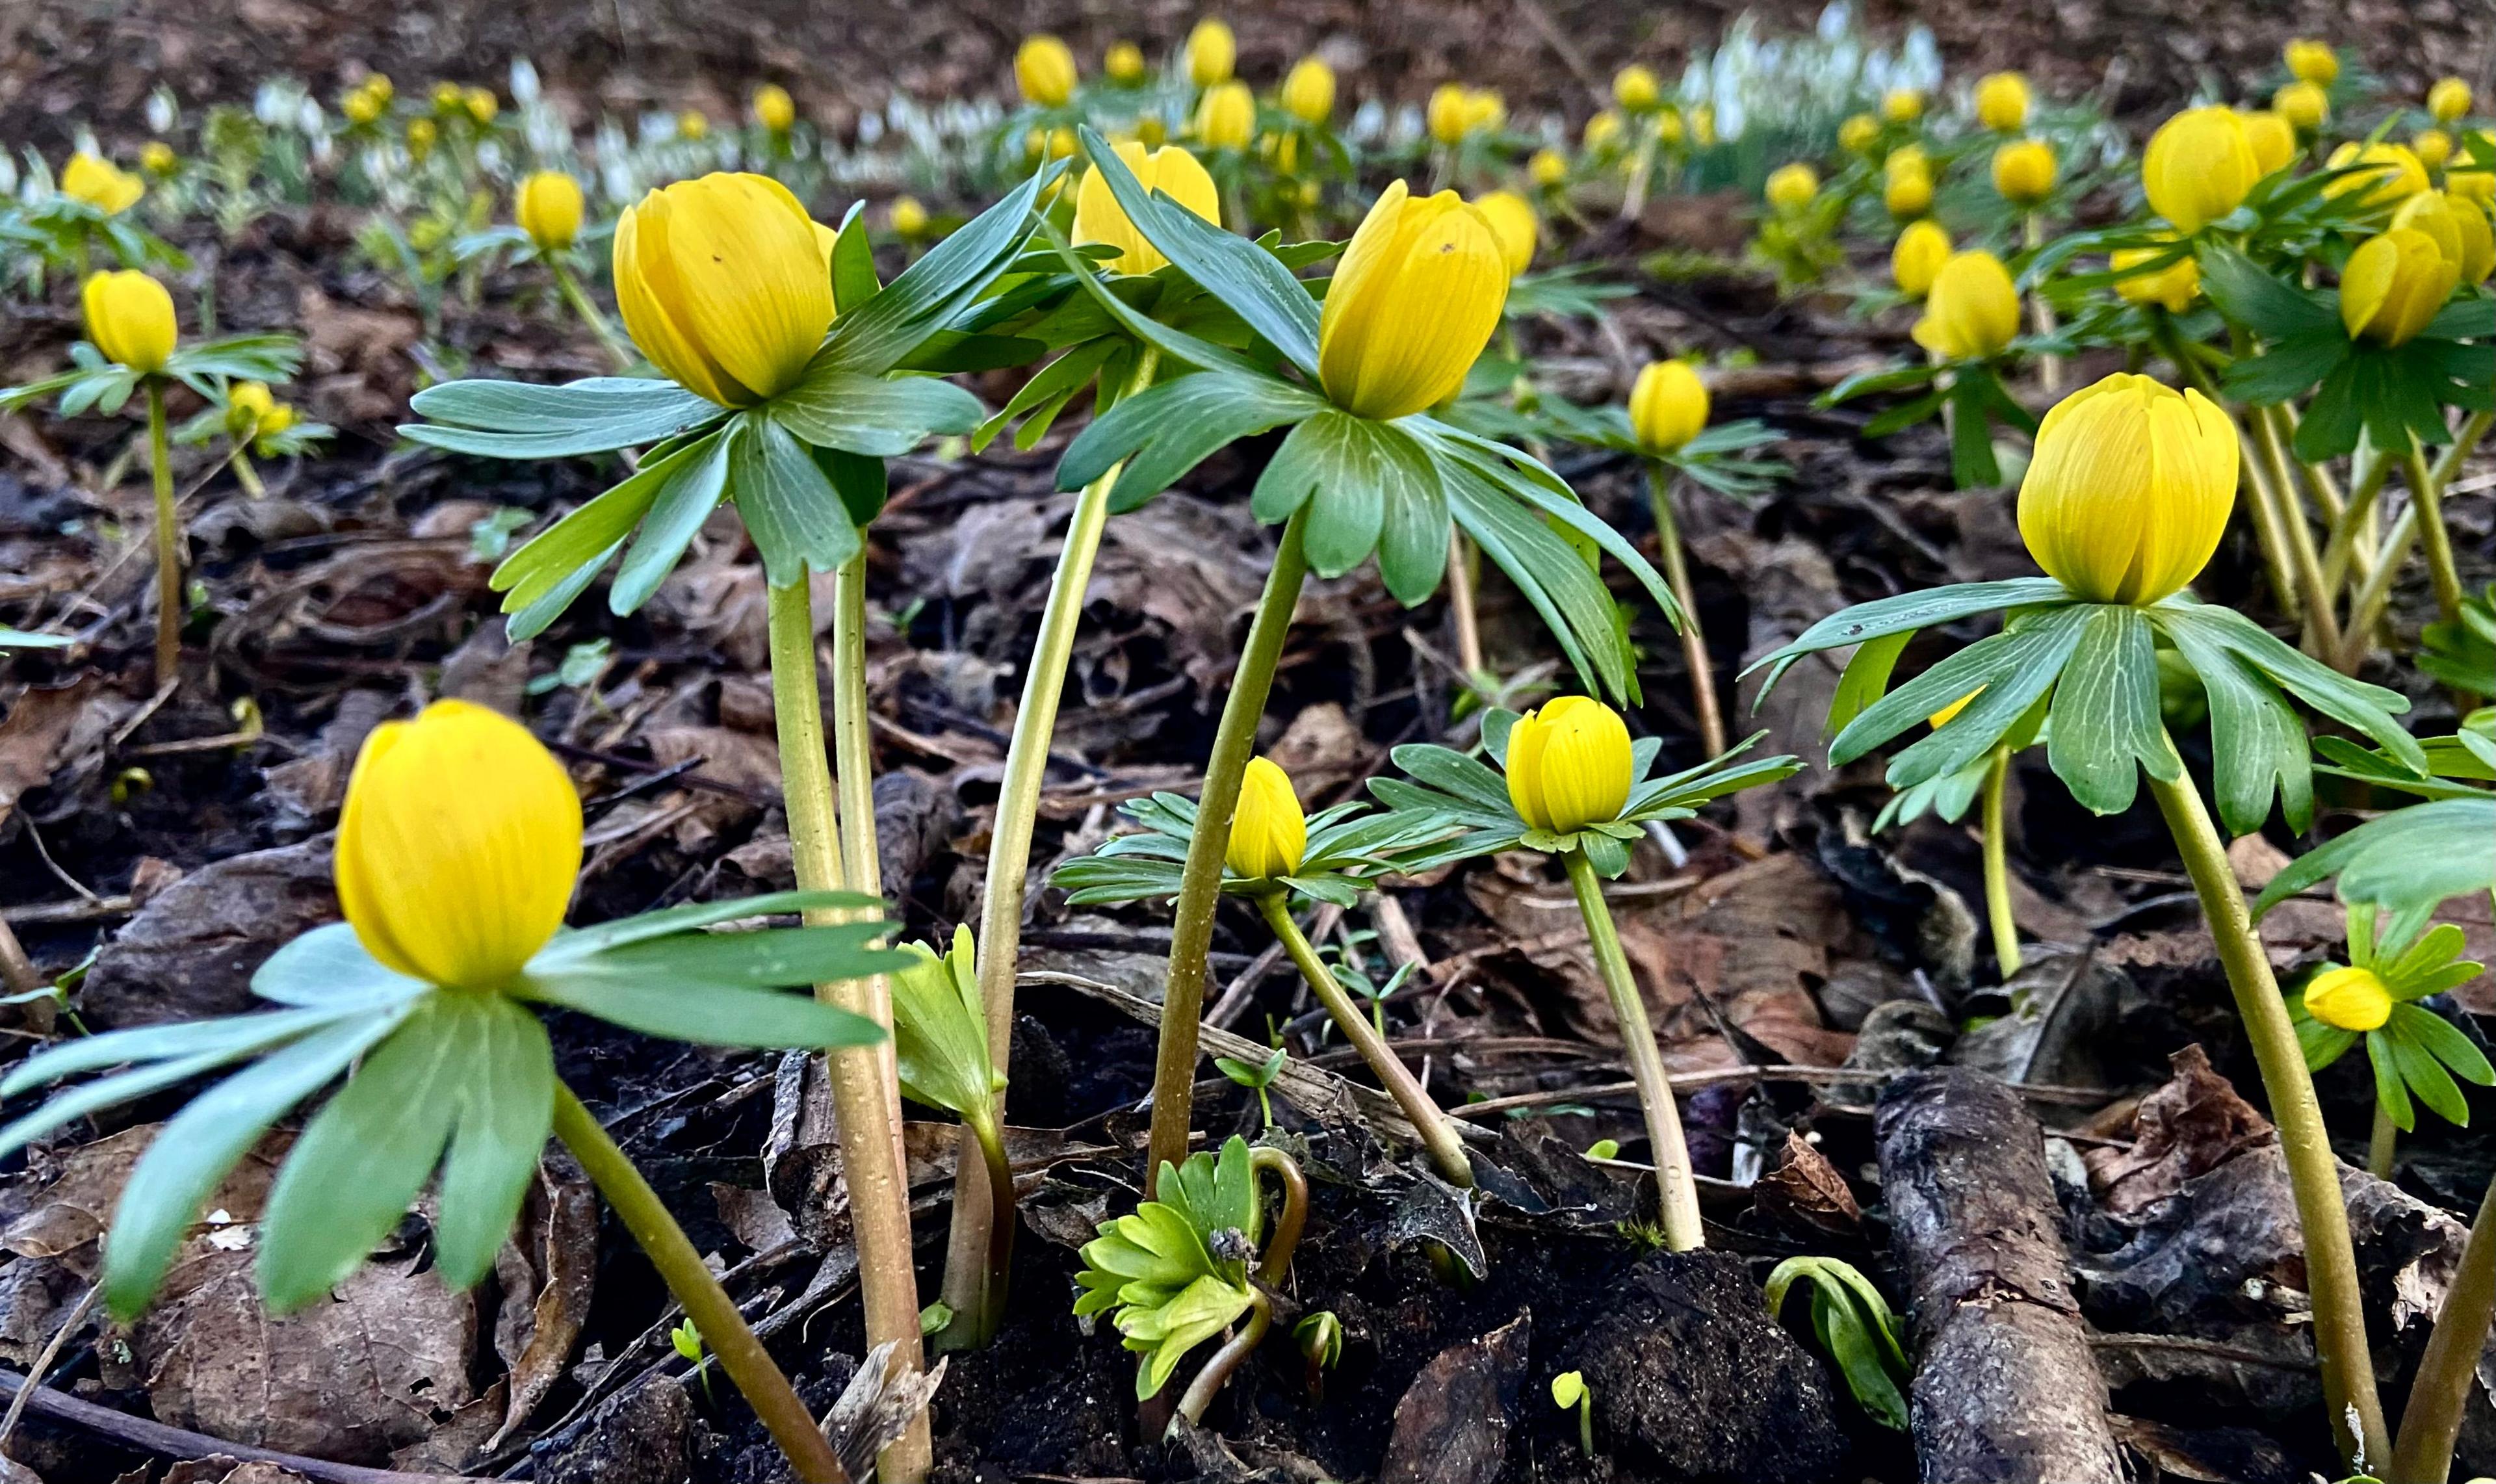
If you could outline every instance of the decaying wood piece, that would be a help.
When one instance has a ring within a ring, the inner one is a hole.
[[[1912,1427],[1923,1480],[1937,1484],[2118,1484],[2124,1475],[2106,1411],[2106,1396],[2073,1292],[2039,1126],[2014,1093],[1983,1073],[1953,1067],[1914,1073],[1890,1083],[1880,1099],[1877,1122],[1880,1164],[1893,1238],[1911,1296],[1916,1368],[1910,1395]]]

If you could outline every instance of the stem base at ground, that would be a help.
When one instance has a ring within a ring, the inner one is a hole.
[[[1668,1248],[1680,1252],[1705,1245],[1694,1173],[1678,1116],[1674,1096],[1641,998],[1603,895],[1601,880],[1583,850],[1571,850],[1562,854],[1619,1028],[1647,1128],[1659,1189],[1661,1220]]]

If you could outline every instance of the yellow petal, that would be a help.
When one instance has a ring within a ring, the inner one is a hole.
[[[1507,776],[1512,804],[1530,826],[1563,835],[1617,819],[1630,794],[1633,755],[1626,727],[1618,714],[1601,702],[1585,696],[1562,696],[1522,717],[1511,730],[1507,757]]]
[[[1299,868],[1306,850],[1306,819],[1287,772],[1267,757],[1253,757],[1246,768],[1226,851],[1226,862],[1234,874],[1252,881],[1289,876]]]
[[[663,191],[653,190],[640,202],[621,212],[613,238],[612,272],[620,314],[636,346],[664,374],[693,392],[720,405],[743,405],[748,395],[732,382],[676,319],[679,298],[672,257],[665,243],[673,219],[672,203]]]
[[[726,373],[759,399],[773,396],[795,383],[818,349],[833,316],[828,275],[816,226],[793,194],[776,180],[754,174],[716,174],[668,188],[684,194],[683,206],[672,219],[667,248],[673,262],[681,324]]]
[[[2360,1034],[2380,1029],[2389,1018],[2393,999],[2378,975],[2367,968],[2344,966],[2324,971],[2308,983],[2302,998],[2307,1012],[2321,1022],[2344,1031]]]
[[[2191,582],[2215,551],[2233,502],[2238,459],[2237,438],[2223,412],[2197,391],[2176,392],[2147,377],[2118,373],[2069,396],[2046,414],[2019,494],[2017,520],[2023,540],[2041,567],[2086,602],[2144,604],[2156,602]]]
[[[1390,420],[1431,407],[1457,391],[1499,320],[1509,284],[1505,256],[1489,220],[1450,191],[1415,201],[1400,180],[1387,188],[1357,232],[1329,290],[1320,325],[1320,381],[1336,405],[1362,417]]]

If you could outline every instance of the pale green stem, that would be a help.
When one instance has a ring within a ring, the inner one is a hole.
[[[1680,612],[1680,639],[1691,681],[1694,707],[1705,755],[1719,757],[1727,748],[1727,737],[1712,668],[1671,497],[1669,468],[1659,460],[1649,460],[1649,478],[1653,517],[1658,529],[1660,550],[1669,585]]]
[[[2274,603],[2284,611],[2295,606],[2299,591],[2267,483],[2240,428],[2239,441],[2245,445],[2245,510],[2254,526]],[[2224,408],[2223,396],[2200,358],[2193,354],[2170,320],[2161,314],[2158,319],[2161,345],[2182,378]]]
[[[1147,1159],[1148,1195],[1164,1163],[1176,1165],[1187,1157],[1207,961],[1228,842],[1242,781],[1307,569],[1302,540],[1315,499],[1304,501],[1286,524],[1217,728],[1174,907],[1172,936],[1157,1052]]]
[[[2046,355],[2040,358],[2039,370],[2042,388],[2050,396],[2059,396],[2064,383],[2064,360],[2059,355]],[[2057,321],[2052,306],[2042,292],[2031,295],[2032,324],[2035,333],[2041,336],[2049,335],[2057,328]],[[2023,214],[2023,239],[2028,250],[2033,253],[2044,245],[2046,234],[2043,214],[2034,211]]]
[[[2191,778],[2179,769],[2172,781],[2149,777],[2149,786],[2192,880],[2258,1064],[2282,1147],[2303,1236],[2316,1345],[2328,1422],[2345,1460],[2374,1462],[2388,1457],[2388,1442],[2368,1346],[2354,1248],[2338,1169],[2299,1042],[2223,843]]]
[[[183,614],[182,543],[177,505],[174,497],[163,381],[153,376],[144,379],[153,494],[158,608],[155,640],[155,682],[159,689],[171,684],[178,672],[181,623]]]
[[[2340,631],[2303,504],[2298,495],[2271,407],[2250,408],[2253,438],[2267,476],[2305,614],[2310,653],[2327,659],[2341,652]]]
[[[2022,954],[2009,888],[2005,797],[2012,754],[2007,744],[1994,749],[1983,787],[1981,850],[1985,896],[1999,973],[2006,982],[2022,969]]]
[[[2370,649],[2394,586],[2418,533],[2417,507],[2414,503],[2405,507],[2386,533],[2375,568],[2351,600],[2349,620],[2344,632],[2344,652],[2339,668],[2345,673],[2354,673]]]
[[[1450,608],[1454,631],[1459,667],[1463,670],[1466,684],[1478,691],[1484,689],[1488,679],[1479,625],[1473,557],[1469,541],[1462,532],[1451,530],[1447,575]]]
[[[674,1219],[632,1161],[567,1085],[556,1083],[552,1131],[574,1156],[655,1268],[733,1383],[737,1387],[803,1484],[848,1484],[849,1477],[827,1438]]]
[[[1327,1013],[1358,1052],[1410,1123],[1443,1177],[1460,1188],[1472,1188],[1475,1180],[1456,1128],[1347,995],[1290,913],[1288,893],[1280,889],[1259,893],[1256,901],[1263,915]]]
[[[2445,1484],[2450,1469],[2456,1438],[2474,1384],[2477,1365],[2496,1316],[2496,1182],[2491,1182],[2474,1220],[2457,1267],[2423,1351],[2409,1395],[2388,1478],[2395,1484]]]
[[[1563,858],[1623,1040],[1625,1053],[1641,1103],[1658,1182],[1661,1219],[1667,1246],[1673,1252],[1693,1251],[1705,1245],[1694,1171],[1681,1128],[1676,1102],[1643,1002],[1621,945],[1597,872],[1582,850],[1568,850]]]
[[[2392,1118],[2388,1105],[2378,1098],[2373,1115],[2367,1162],[2368,1172],[2380,1179],[2389,1180],[2394,1174],[2398,1128]]]
[[[621,341],[608,318],[588,296],[570,268],[554,254],[548,253],[544,258],[562,295],[599,340],[619,372],[633,365],[636,357],[630,348]]]
[[[1653,118],[1636,117],[1633,126],[1638,130],[1638,142],[1634,155],[1620,214],[1622,221],[1635,221],[1641,215],[1649,190],[1655,158],[1659,145],[1660,126]]]
[[[2381,494],[2394,461],[2377,452],[2359,469],[2340,516],[2334,520],[2322,561],[2324,589],[2335,601],[2353,579],[2361,583],[2371,574],[2381,543],[2375,518]]]
[[[2404,456],[2404,469],[2412,489],[2412,507],[2417,510],[2421,548],[2425,558],[2441,620],[2449,624],[2459,619],[2464,594],[2456,569],[2453,551],[2441,508],[2442,482],[2430,468],[2414,433]]]

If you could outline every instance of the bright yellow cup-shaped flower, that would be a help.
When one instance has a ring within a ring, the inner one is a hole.
[[[2389,224],[2391,228],[2420,231],[2434,239],[2440,252],[2459,269],[2464,265],[2464,215],[2478,215],[2469,202],[2457,202],[2443,192],[2427,190],[2411,197],[2395,211]]]
[[[264,381],[246,381],[234,385],[227,395],[229,420],[254,431],[276,405],[271,390]]]
[[[894,232],[906,239],[914,239],[928,230],[929,216],[925,206],[914,197],[902,196],[893,201],[889,209],[889,223]]]
[[[2299,38],[2287,43],[2282,56],[2291,73],[2301,80],[2326,86],[2336,80],[2340,70],[2336,54],[2329,45],[2319,40]]]
[[[2326,163],[2333,169],[2356,167],[2352,173],[2337,178],[2324,189],[2326,196],[2335,198],[2361,191],[2360,203],[2369,207],[2390,208],[2431,185],[2425,165],[2410,147],[2389,140],[2361,145],[2352,140],[2335,149]]]
[[[1468,89],[1465,96],[1468,133],[1495,130],[1506,122],[1507,112],[1503,96],[1497,89]]]
[[[1989,252],[1976,250],[1953,253],[1939,268],[1927,293],[1925,313],[1913,328],[1913,338],[1927,350],[1948,360],[1981,360],[2002,353],[2016,335],[2019,327],[2019,301],[2015,285],[2002,262]]]
[[[583,194],[577,182],[569,174],[554,170],[540,170],[524,178],[515,194],[515,214],[516,223],[540,249],[561,249],[571,246],[580,227],[583,211]]]
[[[162,140],[149,140],[141,149],[140,159],[141,169],[148,174],[162,176],[171,174],[179,161],[172,145]]]
[[[2416,132],[2411,139],[2410,147],[2426,169],[2431,171],[2442,169],[2449,159],[2453,149],[2453,140],[2449,133],[2439,128],[2427,128]]]
[[[420,164],[426,160],[437,142],[438,135],[437,127],[431,118],[421,117],[409,121],[405,133],[405,139],[411,157]]]
[[[1908,123],[1919,119],[1924,111],[1925,100],[1921,90],[1909,87],[1895,87],[1884,93],[1881,106],[1884,117],[1891,123]]]
[[[1683,144],[1688,132],[1688,126],[1681,111],[1671,105],[1666,105],[1654,114],[1654,129],[1658,142],[1667,148],[1677,148]]]
[[[1637,376],[1627,406],[1631,426],[1641,446],[1652,453],[1667,454],[1679,450],[1705,428],[1710,415],[1710,392],[1690,363],[1676,358],[1647,363]]]
[[[1893,218],[1903,222],[1920,217],[1930,209],[1934,193],[1933,181],[1927,168],[1918,167],[1889,170],[1885,178],[1884,206]]]
[[[1018,90],[1027,101],[1045,108],[1064,106],[1072,97],[1078,77],[1075,57],[1065,42],[1053,35],[1036,34],[1023,39],[1014,58],[1014,70]]]
[[[1076,190],[1074,239],[1076,244],[1109,244],[1121,250],[1108,264],[1116,271],[1127,274],[1150,273],[1165,265],[1169,260],[1146,240],[1119,205],[1101,170],[1092,170]],[[1173,145],[1148,151],[1142,143],[1130,141],[1115,146],[1115,154],[1147,192],[1159,191],[1202,219],[1219,225],[1219,192],[1207,171],[1186,149]]]
[[[1661,85],[1655,73],[1645,65],[1633,63],[1620,69],[1612,80],[1612,97],[1621,108],[1635,113],[1652,110],[1661,99]]]
[[[389,104],[394,97],[394,82],[387,74],[370,73],[360,85],[384,105]]]
[[[360,943],[382,964],[401,974],[442,986],[483,990],[507,985],[560,927],[581,861],[582,817],[578,796],[565,770],[522,726],[495,712],[461,700],[430,704],[414,722],[383,724],[364,742],[350,781],[335,841],[335,879],[341,906]]]
[[[1323,307],[1319,335],[1319,376],[1329,398],[1339,407],[1365,417],[1391,419],[1421,411],[1456,393],[1499,320],[1511,277],[1498,232],[1484,213],[1449,191],[1415,199],[1400,179],[1386,188],[1343,254]]]
[[[1287,75],[1281,89],[1280,100],[1285,109],[1300,120],[1311,125],[1324,125],[1331,116],[1336,99],[1337,81],[1333,69],[1322,59],[1312,56],[1300,59]]]
[[[2459,255],[2456,262],[2462,284],[2483,284],[2496,269],[2496,231],[2485,211],[2469,200],[2447,193],[2445,198],[2459,239]]]
[[[1591,116],[1581,132],[1580,147],[1590,153],[1603,151],[1618,144],[1623,137],[1624,123],[1622,114],[1607,108]],[[1441,93],[1434,91],[1430,100],[1433,111],[1429,119],[1429,129],[1435,139],[1438,134],[1438,121],[1435,114]],[[1457,96],[1460,118],[1461,95],[1460,89]]]
[[[1926,298],[1941,269],[1954,250],[1949,232],[1936,221],[1926,218],[1911,222],[1899,232],[1889,261],[1894,284],[1902,294],[1913,299]]]
[[[90,275],[81,288],[81,303],[88,338],[107,358],[142,375],[160,372],[175,348],[177,329],[174,307],[166,288],[141,270],[107,270]]]
[[[2302,992],[2305,1010],[2315,1019],[2339,1030],[2361,1034],[2379,1029],[2389,1020],[2393,1000],[2381,978],[2368,968],[2341,966],[2318,974]]]
[[[1881,120],[1868,113],[1856,113],[1849,117],[1841,124],[1838,134],[1838,141],[1842,149],[1850,153],[1860,154],[1869,150],[1878,139],[1882,130]]]
[[[1443,145],[1453,145],[1461,141],[1470,130],[1471,109],[1468,89],[1460,82],[1445,82],[1434,88],[1428,99],[1425,109],[1425,126],[1433,140]]]
[[[1287,772],[1269,758],[1256,757],[1247,764],[1226,850],[1226,863],[1234,874],[1250,880],[1267,880],[1291,875],[1298,870],[1306,850],[1307,831],[1305,816]]]
[[[1200,104],[1196,121],[1196,132],[1199,141],[1208,148],[1232,150],[1245,149],[1253,137],[1255,122],[1255,100],[1246,82],[1231,80],[1207,88]]]
[[[1473,204],[1490,223],[1498,239],[1511,277],[1520,274],[1529,266],[1538,244],[1540,224],[1533,206],[1515,193],[1503,190],[1486,193],[1474,201]]]
[[[828,240],[785,185],[762,175],[717,172],[654,190],[621,215],[614,234],[613,270],[619,308],[634,342],[663,372],[689,389],[724,406],[750,406],[790,387],[815,354],[834,314],[828,275]]]
[[[2426,97],[2426,107],[2430,115],[2440,122],[2449,124],[2465,116],[2470,112],[2473,100],[2471,86],[2458,77],[2446,77],[2432,85]]]
[[[2221,541],[2234,498],[2238,465],[2238,440],[2224,412],[2195,389],[2179,393],[2146,376],[2118,373],[2068,396],[2045,414],[2018,497],[2017,521],[2023,541],[2039,566],[2088,603],[2150,604],[2181,589],[2201,571]]]
[[[1185,63],[1191,82],[1200,89],[1209,87],[1231,79],[1235,64],[1235,39],[1231,28],[1221,19],[1208,16],[1199,21],[1188,36],[1184,50]]]
[[[2290,120],[2277,110],[2240,110],[2239,117],[2262,172],[2266,176],[2287,167],[2295,159],[2297,151],[2296,132]]]
[[[1561,696],[1519,718],[1510,732],[1506,759],[1506,779],[1513,807],[1530,827],[1552,834],[1567,834],[1616,819],[1627,802],[1632,783],[1633,758],[1630,737],[1621,717],[1604,702],[1583,696]]]
[[[699,141],[706,139],[709,131],[709,122],[705,114],[697,108],[685,108],[678,113],[675,121],[677,134],[683,139],[690,141]]]
[[[1780,212],[1789,213],[1798,212],[1810,205],[1819,193],[1819,176],[1810,165],[1800,162],[1792,162],[1771,172],[1764,181],[1764,196],[1769,204]]]
[[[2432,235],[2416,228],[2402,227],[2389,230],[2360,245],[2342,268],[2340,292],[2342,321],[2350,336],[2396,347],[2415,337],[2442,310],[2459,279],[2459,264],[2440,248]]]
[[[60,177],[60,192],[110,216],[127,210],[144,196],[145,188],[142,180],[99,157],[83,151],[74,155],[65,166]]]
[[[1131,42],[1119,41],[1110,45],[1104,55],[1104,72],[1112,82],[1122,86],[1131,86],[1142,80],[1147,69],[1144,55],[1139,46]]]
[[[387,102],[368,87],[359,87],[348,92],[340,101],[341,111],[352,125],[369,126],[379,119],[387,108]]]
[[[2166,120],[2152,136],[2142,159],[2142,181],[2151,208],[2180,232],[2190,233],[2236,209],[2263,173],[2241,119],[2232,108],[2214,106],[2188,109]]]
[[[1560,184],[1568,176],[1569,167],[1567,160],[1558,150],[1546,147],[1538,150],[1530,157],[1527,166],[1528,178],[1535,186],[1546,189]]]
[[[756,122],[770,134],[786,134],[794,125],[796,114],[795,101],[786,89],[776,84],[764,84],[757,89],[752,96],[751,107]]]
[[[2158,303],[2172,313],[2184,313],[2200,295],[2199,263],[2190,254],[2165,267],[2117,279],[2114,286],[2119,295],[2132,303]],[[2168,250],[2156,247],[2118,249],[2110,255],[2110,268],[2118,275],[2163,255]]]
[[[2312,82],[2293,81],[2277,89],[2273,96],[2272,109],[2298,133],[2310,136],[2321,130],[2329,117],[2328,95],[2323,87]]]
[[[1978,119],[1985,128],[2001,133],[2016,133],[2026,126],[2031,108],[2031,90],[2024,75],[2014,72],[1999,72],[1983,77],[1977,85],[1975,103]]]
[[[464,89],[457,83],[444,79],[436,81],[431,91],[432,105],[436,112],[449,113],[461,109],[464,102]]]
[[[463,108],[474,123],[481,126],[491,123],[499,113],[499,101],[494,93],[481,85],[465,89],[462,96]]]
[[[1995,151],[1991,163],[1991,178],[1997,192],[2007,201],[2021,207],[2033,206],[2044,201],[2052,189],[2057,173],[2057,162],[2052,146],[2043,139],[2028,139],[2004,144]]]

